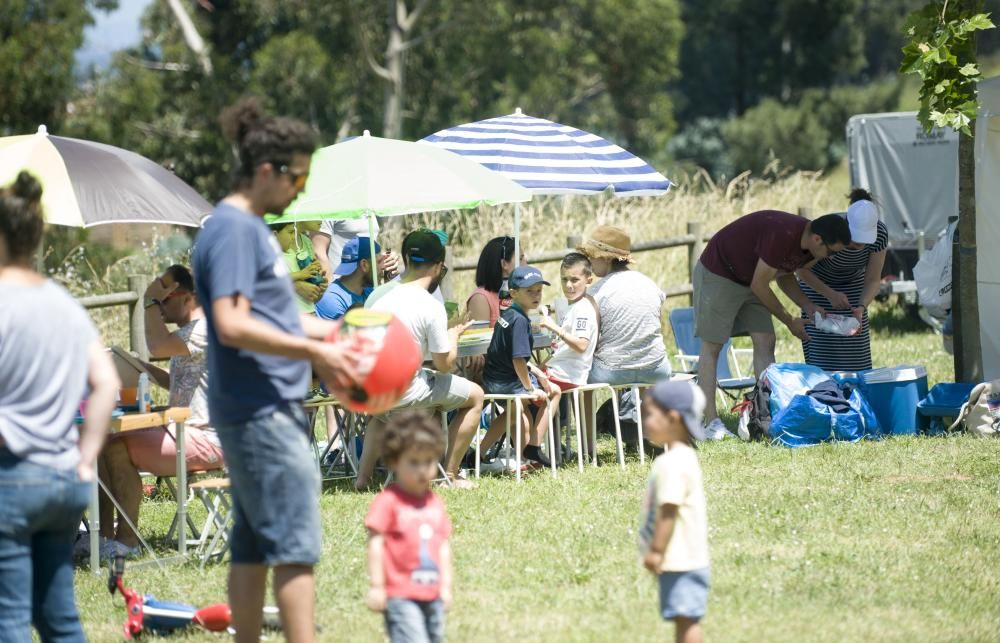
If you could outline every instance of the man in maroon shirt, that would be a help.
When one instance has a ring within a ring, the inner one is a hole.
[[[695,311],[695,333],[701,340],[699,363],[699,383],[708,401],[714,399],[716,386],[716,370],[722,347],[731,336],[748,335],[752,338],[754,370],[757,376],[774,361],[775,337],[771,315],[777,317],[799,339],[809,341],[803,318],[787,311],[771,288],[770,282],[775,279],[782,291],[805,311],[810,319],[818,308],[808,300],[798,285],[794,272],[839,251],[851,242],[850,232],[846,219],[832,213],[812,221],[786,212],[765,210],[751,213],[737,219],[717,232],[707,244],[693,275],[693,300]],[[708,404],[705,412],[706,434],[711,439],[720,439],[730,435],[718,417],[715,404]]]

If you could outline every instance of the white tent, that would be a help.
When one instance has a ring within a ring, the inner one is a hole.
[[[980,329],[984,374],[986,380],[1000,378],[1000,251],[1000,172],[1000,76],[979,82],[979,104],[975,135],[976,196],[977,212],[977,275],[980,319]]]

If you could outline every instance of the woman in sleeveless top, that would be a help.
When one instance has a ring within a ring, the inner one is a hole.
[[[878,212],[870,194],[862,189],[854,189],[850,195],[850,206],[846,214],[851,231],[852,243],[845,249],[816,263],[812,268],[798,271],[801,288],[811,302],[821,307],[828,313],[856,317],[862,326],[856,335],[846,336],[821,331],[811,324],[806,326],[811,341],[802,344],[806,363],[831,371],[858,371],[872,368],[869,323],[867,307],[878,293],[888,240],[886,227],[879,219]]]
[[[466,301],[468,320],[488,320],[491,328],[494,326],[502,311],[510,306],[509,296],[506,292],[506,281],[517,264],[514,260],[515,239],[511,236],[495,237],[487,242],[480,255],[476,271],[476,288]],[[461,362],[460,371],[464,377],[478,383],[481,382],[481,375],[486,357],[481,355],[466,358]],[[524,254],[522,246],[520,264],[524,264]]]

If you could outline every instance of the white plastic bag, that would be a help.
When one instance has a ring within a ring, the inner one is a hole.
[[[926,252],[914,268],[913,272],[916,283],[919,303],[935,317],[943,317],[946,312],[952,305],[952,241],[957,222],[948,225],[945,232],[940,236],[931,250]]]
[[[815,312],[814,324],[817,329],[834,334],[846,336],[852,336],[858,333],[860,329],[860,324],[854,316],[845,316],[834,314],[829,314],[824,317],[820,312]]]

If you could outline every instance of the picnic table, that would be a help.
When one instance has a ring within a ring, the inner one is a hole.
[[[176,520],[178,532],[178,551],[180,556],[186,556],[187,492],[187,474],[185,452],[185,424],[190,416],[190,408],[158,408],[145,413],[127,412],[113,418],[111,424],[111,432],[116,433],[174,424],[177,449],[177,491],[176,498],[178,507]],[[93,573],[100,573],[99,532],[100,525],[99,508],[99,485],[95,485],[88,511],[90,523],[90,566]]]

